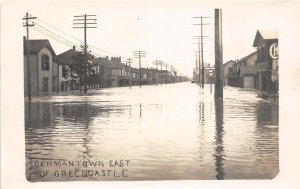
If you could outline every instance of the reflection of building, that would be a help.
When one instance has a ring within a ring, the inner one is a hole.
[[[272,103],[262,102],[257,105],[257,121],[258,125],[266,125],[271,123],[274,124],[274,123],[278,124],[279,112],[278,105],[276,105]]]
[[[29,62],[30,68],[30,74],[29,76],[31,88],[31,94],[35,95],[39,95],[45,93],[58,91],[59,78],[58,77],[58,66],[55,62],[55,53],[48,40],[44,39],[45,40],[29,40],[30,64]],[[27,56],[26,58],[27,53],[27,49],[26,40],[24,36],[24,88],[25,96],[29,95],[28,94],[28,71]]]
[[[258,89],[263,95],[263,93],[274,94],[278,93],[278,40],[277,33],[276,31],[258,30],[255,37],[254,41],[253,46],[257,48],[257,52],[258,52],[256,65],[258,73]]]

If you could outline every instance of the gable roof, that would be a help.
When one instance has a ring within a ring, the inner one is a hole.
[[[271,40],[278,39],[277,30],[265,29],[259,29],[261,30],[257,30],[253,44],[253,47],[255,47],[259,44],[256,43],[258,43],[259,39],[266,40]]]
[[[123,63],[119,63],[111,61],[110,61],[115,67],[121,69],[125,68],[125,65]]]
[[[75,63],[75,61],[72,57],[77,54],[77,50],[76,52],[74,49],[70,49],[56,56],[56,61],[58,64],[71,65],[69,64]]]
[[[239,60],[236,62],[238,63],[248,59],[252,56],[258,53],[256,52],[258,51],[255,51],[253,52]]]
[[[107,58],[104,58],[100,57],[95,59],[95,63],[101,65],[101,66],[113,69],[119,69],[119,67],[114,64]]]
[[[37,53],[43,49],[44,48],[48,48],[52,54],[53,55],[55,55],[55,52],[52,47],[48,39],[39,39],[37,40],[29,40],[29,50],[31,54],[33,54]],[[23,42],[24,50],[24,54],[28,53],[27,52],[27,45],[25,37],[24,36]]]
[[[235,61],[231,60],[227,62],[222,65],[225,66],[226,66],[226,65],[231,63],[235,63]]]

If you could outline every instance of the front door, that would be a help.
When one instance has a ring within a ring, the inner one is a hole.
[[[49,82],[47,77],[44,77],[42,83],[42,92],[48,92],[49,85],[48,82]]]

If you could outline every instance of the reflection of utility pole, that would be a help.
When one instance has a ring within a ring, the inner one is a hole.
[[[84,72],[84,93],[87,93],[87,68],[88,64],[87,55],[87,38],[86,34],[87,28],[98,28],[94,26],[88,26],[90,25],[97,24],[95,18],[86,18],[89,17],[93,17],[97,15],[89,15],[85,14],[83,15],[78,16],[74,16],[75,18],[73,19],[74,23],[72,24],[77,25],[82,25],[80,26],[76,26],[72,28],[76,29],[79,28],[83,28],[84,30],[84,55],[85,59]],[[95,22],[90,22],[90,21],[94,21]]]
[[[28,98],[30,102],[31,100],[31,89],[30,72],[30,51],[29,46],[30,48],[29,41],[29,26],[34,26],[34,24],[33,23],[29,24],[29,20],[34,19],[36,19],[36,17],[33,17],[26,12],[26,14],[24,18],[22,18],[22,20],[26,20],[26,21],[23,25],[23,27],[26,27],[26,31],[27,33],[26,38],[27,38],[26,42],[27,50],[27,71],[28,87]]]
[[[141,86],[141,59],[142,57],[146,57],[146,52],[144,51],[139,51],[141,50],[137,51],[134,51],[134,58],[139,58],[139,78],[140,88]]]
[[[215,9],[215,73],[216,77],[215,86],[215,98],[223,98],[223,55],[222,36],[222,9]]]
[[[201,20],[200,19],[201,23],[199,24],[193,24],[196,25],[200,25],[201,27],[201,35],[199,36],[201,41],[200,43],[201,45],[201,57],[202,73],[201,71],[202,75],[200,76],[202,76],[201,81],[202,79],[201,85],[203,89],[204,87],[204,63],[203,50],[204,52],[203,47],[203,38],[205,37],[209,37],[207,36],[203,36],[203,25],[209,25],[209,23],[203,23],[203,18],[209,18],[211,17],[206,17],[200,16],[202,17],[193,17],[196,18],[200,18]]]
[[[223,159],[224,153],[223,134],[224,136],[223,115],[223,99],[216,99],[215,97],[215,122],[216,126],[215,137],[216,141],[215,142],[215,158],[216,174],[216,178],[219,180],[223,180],[225,175]]]
[[[129,66],[129,84],[131,90],[131,68],[130,64],[132,63],[131,60],[133,59],[129,58],[128,57],[127,62]]]

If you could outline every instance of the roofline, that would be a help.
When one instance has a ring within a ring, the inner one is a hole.
[[[244,60],[257,53],[257,51],[255,51],[243,57],[239,60],[235,63],[238,63]]]

